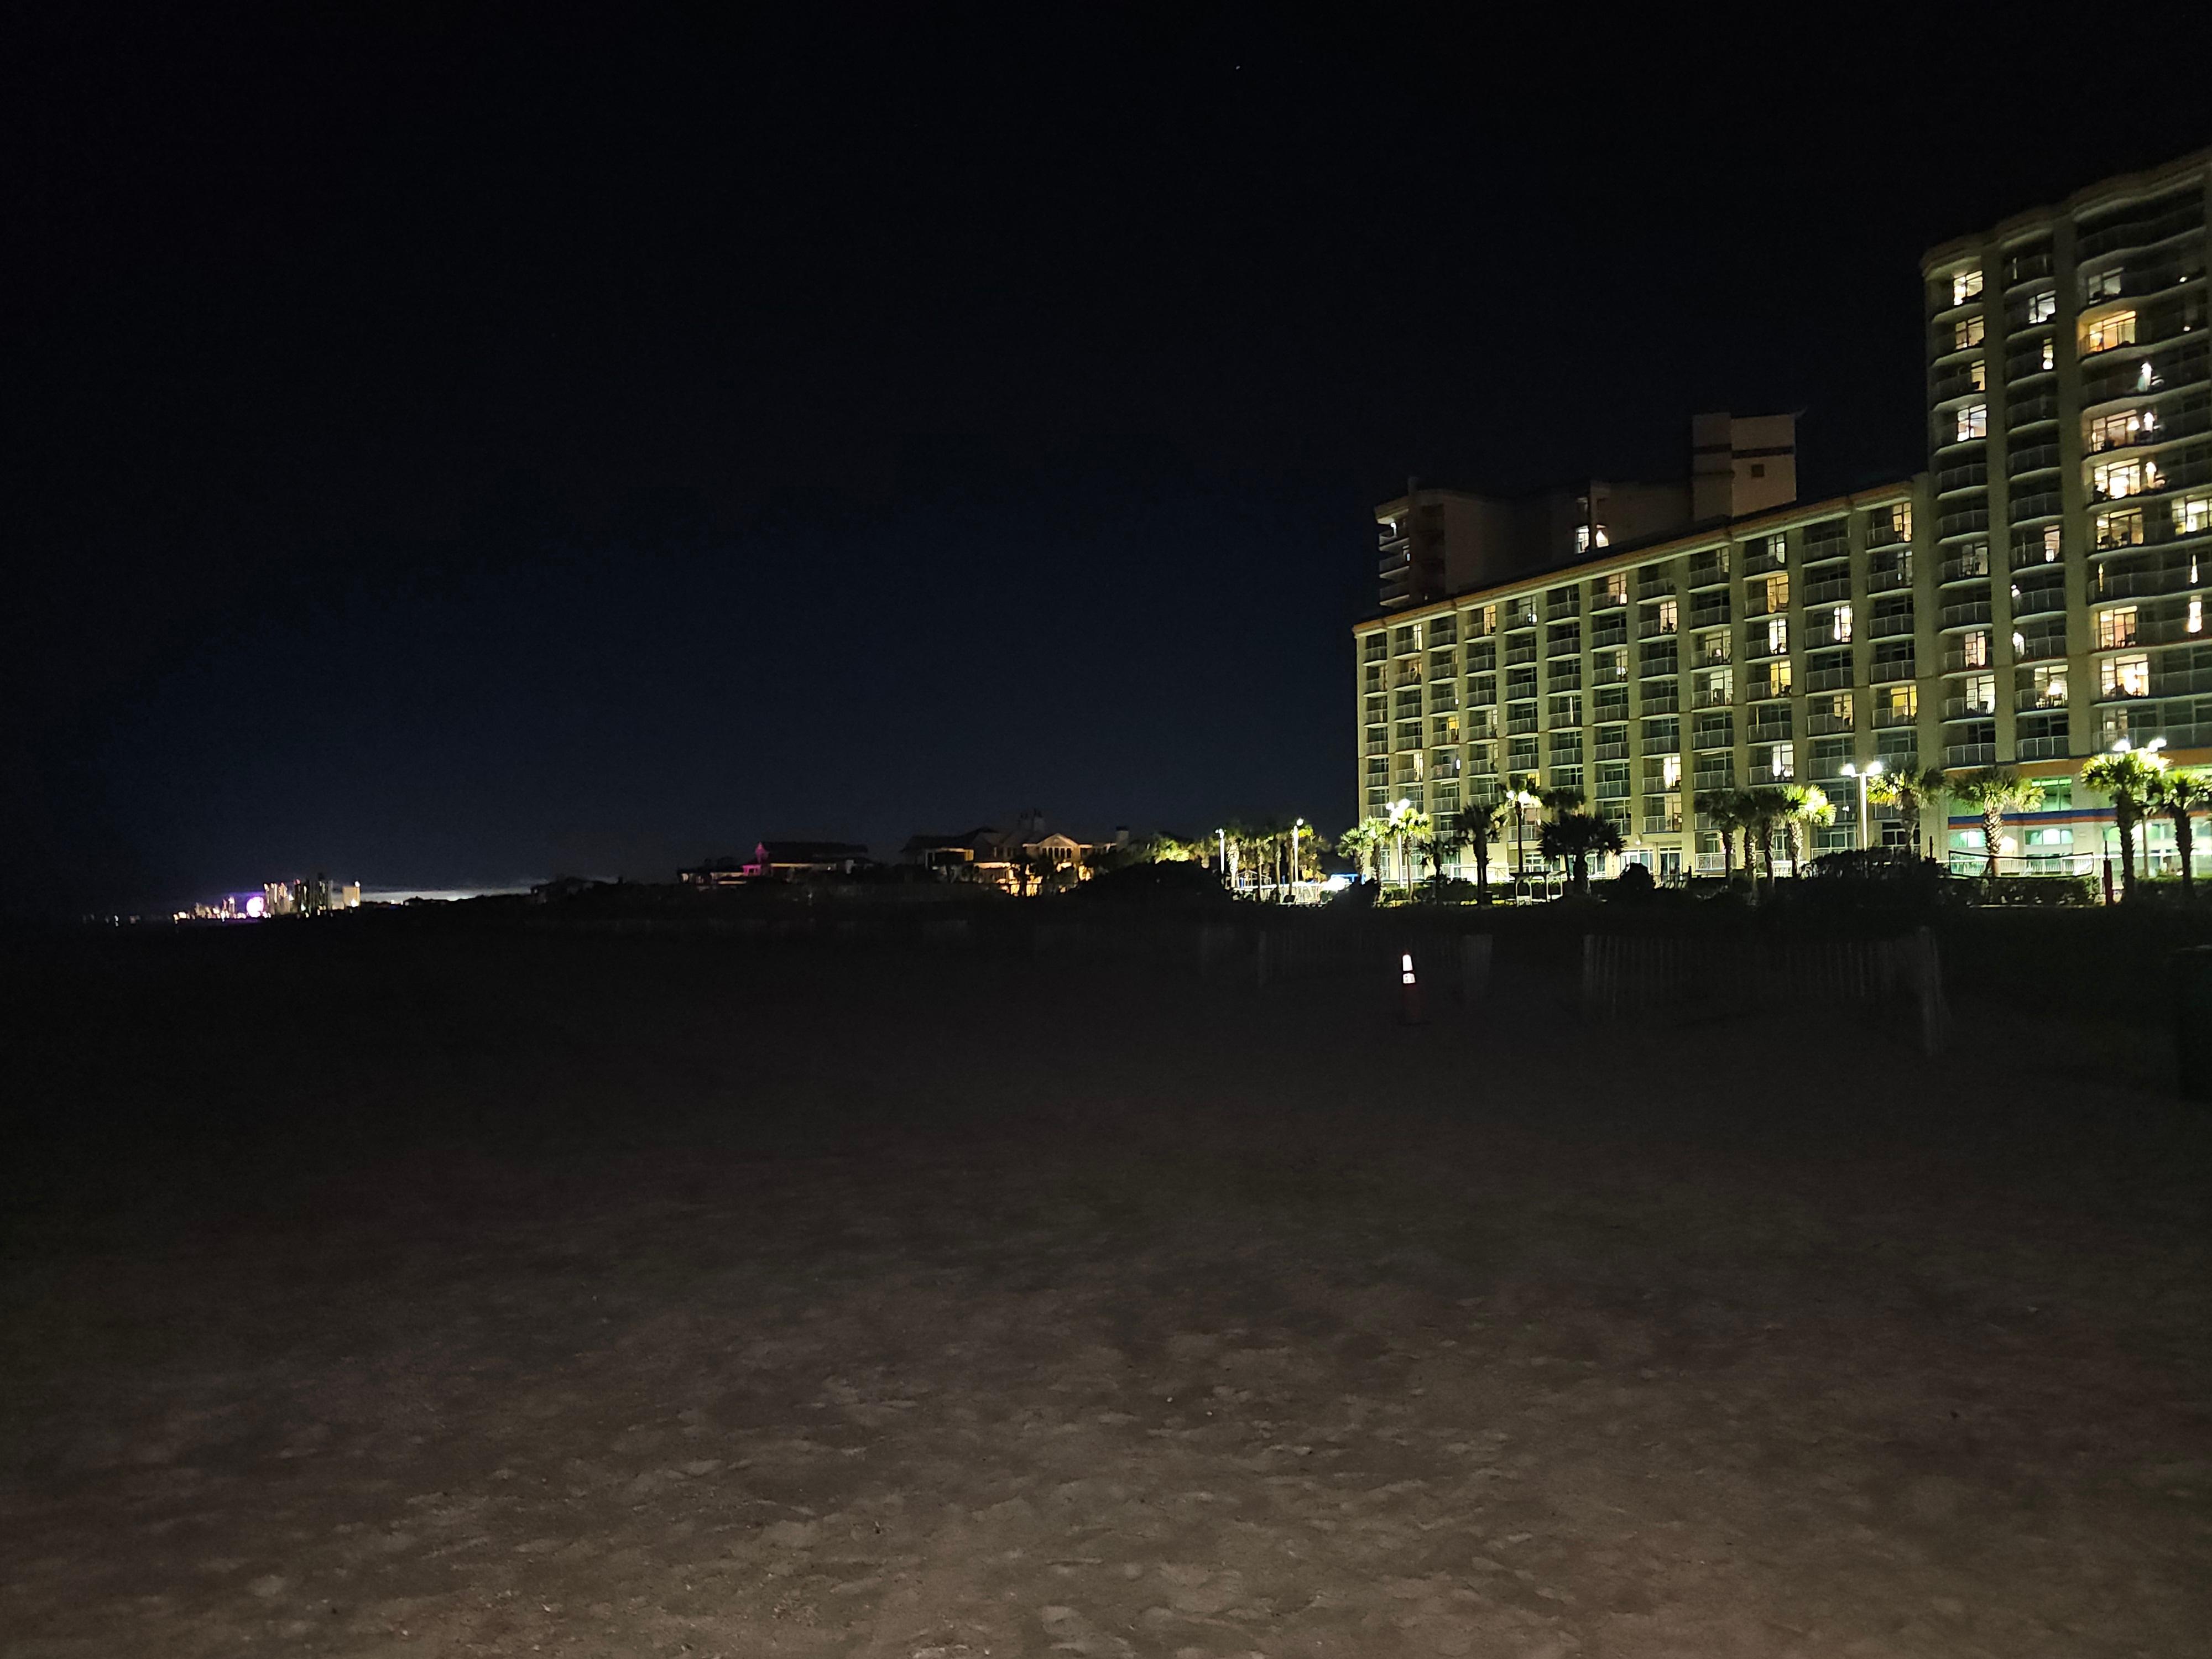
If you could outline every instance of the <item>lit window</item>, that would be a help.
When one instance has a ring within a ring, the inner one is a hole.
[[[2176,500],[2172,506],[2173,525],[2177,534],[2197,534],[2212,528],[2212,495],[2198,494]]]
[[[1987,436],[1987,404],[1978,404],[1961,407],[1954,412],[1955,441],[1966,441]]]
[[[2042,534],[2042,544],[2043,560],[2046,564],[2059,562],[2062,552],[2062,534],[2059,526],[2054,525],[2045,528]]]
[[[1627,577],[1626,573],[1617,573],[1605,578],[1603,585],[1604,597],[1608,603],[1619,604],[1626,600],[1627,590]]]
[[[1884,699],[1883,707],[1888,717],[1893,720],[1910,719],[1917,715],[1917,686],[1907,684],[1887,689],[1881,695]]]
[[[1698,678],[1697,701],[1700,707],[1724,707],[1733,702],[1733,685],[1732,669],[1722,668],[1700,674]]]
[[[1678,602],[1671,598],[1660,601],[1657,609],[1657,625],[1659,632],[1670,634],[1676,632],[1678,628]]]
[[[1955,272],[1952,279],[1953,305],[1961,305],[1970,299],[1982,294],[1984,290],[1984,274],[1979,269]]]
[[[1768,618],[1766,643],[1769,654],[1781,654],[1788,650],[1788,625],[1786,617],[1776,616]]]
[[[2093,419],[2090,424],[2088,447],[2093,453],[2133,443],[2155,431],[2156,410],[2122,410]]]
[[[1989,546],[1987,541],[1975,541],[1963,545],[1955,557],[1956,574],[1960,577],[1986,576],[1990,569]]]
[[[1968,372],[1969,383],[1972,390],[1980,392],[1987,390],[1986,363],[1978,359],[1970,365]]]
[[[1900,539],[1909,540],[1911,537],[1913,523],[1912,508],[1910,503],[1893,504],[1890,509],[1890,521],[1893,533]]]
[[[1954,325],[1954,350],[1963,349],[1982,343],[1985,337],[1985,324],[1979,313],[1955,322]]]
[[[2100,680],[2102,694],[2106,696],[2141,697],[2149,695],[2150,686],[2149,660],[2147,654],[2137,653],[2106,659],[2100,665]]]
[[[2191,634],[2198,634],[2202,632],[2203,624],[2203,600],[2200,598],[2193,597],[2188,600],[2185,624],[2185,631]]]
[[[2051,337],[2046,337],[2041,341],[2040,356],[2040,367],[2044,371],[2055,368],[2055,342]]]
[[[1833,613],[1833,637],[1837,643],[1850,643],[1853,635],[1853,607],[1848,604],[1838,605]]]
[[[1985,714],[1993,712],[1995,706],[1995,682],[1993,674],[1969,676],[1963,683],[1963,703],[1966,712]]]
[[[2138,612],[2136,606],[2125,605],[2098,612],[2095,618],[2096,649],[2111,649],[2136,644]]]
[[[2091,321],[2085,327],[2085,353],[2095,353],[2111,349],[2121,345],[2136,343],[2137,337],[2137,313],[2129,310],[2111,313]]]
[[[1769,696],[1778,696],[1789,694],[1792,685],[1792,670],[1790,662],[1785,657],[1771,664],[1768,670]]]
[[[2154,484],[2157,475],[2155,463],[2129,461],[2123,463],[2106,463],[2096,465],[2093,471],[2093,492],[2099,499],[2121,499],[2140,494]]]
[[[2102,299],[2118,296],[2121,293],[2124,282],[2124,267],[2115,268],[2090,275],[2085,281],[2084,298],[2086,301],[2093,303]]]
[[[2049,320],[2056,315],[2056,291],[2045,290],[2034,295],[2029,299],[2026,320],[2031,324]]]
[[[2038,708],[2057,708],[2065,706],[2068,697],[2067,671],[2063,665],[2034,669],[2032,675],[2033,701]]]
[[[1965,665],[1971,667],[1987,667],[1990,662],[1990,638],[1988,631],[1977,629],[1966,633],[1962,639],[1962,659]]]
[[[2100,514],[2095,521],[2096,546],[2101,550],[2142,544],[2145,536],[2143,514],[2140,507]],[[2177,502],[2174,507],[2178,521],[2183,503]]]
[[[1771,775],[1778,780],[1786,780],[1794,777],[1794,745],[1790,743],[1777,743],[1772,747],[1771,754]]]
[[[1670,754],[1661,757],[1661,777],[1662,787],[1670,791],[1679,787],[1681,775],[1681,763],[1680,754]]]
[[[2136,389],[2147,391],[2153,388],[2154,382],[2154,369],[2151,362],[2146,359],[2140,366]]]

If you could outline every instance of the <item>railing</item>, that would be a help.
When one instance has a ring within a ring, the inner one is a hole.
[[[1655,690],[1647,685],[1643,694],[1642,707],[1645,714],[1674,714],[1679,712],[1679,691],[1674,688]]]
[[[2039,660],[2063,657],[2068,654],[2065,637],[2063,629],[2055,631],[2025,631],[2014,634],[2014,656],[2016,661]]]
[[[1877,683],[1916,678],[1915,656],[1910,652],[1899,656],[1886,658],[1876,654],[1870,659],[1869,666],[1869,678]]]
[[[1949,720],[1972,718],[1988,718],[1995,713],[1994,702],[1966,698],[1953,698],[1945,700],[1943,707],[1943,719]]]
[[[1681,832],[1684,820],[1680,813],[1676,813],[1655,815],[1646,814],[1641,819],[1641,833],[1646,835],[1674,834]]]
[[[2023,738],[2017,740],[2014,745],[2018,758],[2023,761],[2042,760],[2069,757],[2070,751],[2069,740],[2065,735]]]
[[[1804,587],[1803,600],[1808,605],[1847,601],[1851,598],[1851,586],[1849,576],[1844,575],[1809,583]]]
[[[1849,689],[1854,683],[1855,676],[1851,668],[1834,668],[1814,669],[1807,674],[1806,682],[1808,690],[1816,691]]]
[[[1688,568],[1688,583],[1693,588],[1714,586],[1725,581],[1730,574],[1726,555],[1705,554],[1692,558]]]
[[[2056,516],[2063,513],[2063,492],[2057,488],[2015,495],[2010,504],[2010,516],[2014,524],[2037,518]]]
[[[1910,635],[1914,630],[1914,617],[1910,611],[1883,615],[1879,613],[1871,618],[1868,629],[1870,638],[1887,638]],[[1985,602],[1982,606],[1985,620],[1988,608]]]
[[[1948,538],[1988,530],[1990,515],[1985,507],[1960,507],[1939,513],[1937,520],[1938,538]]]
[[[1994,764],[1996,746],[1992,743],[1948,744],[1942,750],[1944,767],[1948,769],[1976,767]]]
[[[1878,558],[1870,563],[1867,580],[1869,590],[1875,592],[1882,592],[1910,587],[1912,577],[1911,562],[1909,554],[1891,563]]]
[[[2064,585],[2063,580],[2056,582],[2020,583],[2015,585],[2012,595],[2012,610],[2014,617],[2064,611],[2065,607]]]
[[[1625,617],[1608,618],[1604,623],[1594,624],[1589,641],[1594,649],[1625,644],[1628,637]]]
[[[1508,665],[1532,664],[1538,659],[1535,643],[1532,641],[1525,644],[1518,643],[1509,644],[1504,659]]]
[[[2008,400],[2008,415],[2009,427],[2015,430],[2032,425],[2057,419],[2058,410],[2057,398],[2055,391],[2042,391],[2031,395],[2014,397]],[[2033,366],[2022,369],[2021,359],[2015,358],[2008,367],[2008,377],[2016,380],[2024,373],[2040,372],[2039,355]]]
[[[2007,475],[2014,477],[2039,471],[2057,469],[2061,460],[2060,447],[2055,441],[2013,449],[2007,458]]]
[[[1826,713],[1814,713],[1808,715],[1808,728],[1810,734],[1821,735],[1850,732],[1856,729],[1853,718]]]
[[[1991,618],[1992,611],[1990,600],[1985,599],[1944,605],[1940,611],[1939,626],[1945,629],[1989,623]],[[1878,619],[1872,630],[1876,635],[1907,632],[1909,629],[1884,629]]]
[[[1663,568],[1638,574],[1636,585],[1636,597],[1640,601],[1672,597],[1675,591],[1674,578]]]
[[[1936,473],[1936,488],[1939,495],[1987,484],[1988,471],[1985,459],[1973,461],[1945,468]]]
[[[1990,575],[1990,563],[1986,548],[1971,555],[1964,555],[1943,561],[1940,568],[1939,580],[1943,585],[1972,580],[1985,580]]]

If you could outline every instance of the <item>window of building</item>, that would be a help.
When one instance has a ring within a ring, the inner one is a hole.
[[[1876,714],[1893,722],[1910,720],[1917,716],[1917,686],[1909,684],[1883,688],[1875,692]]]
[[[1456,714],[1449,714],[1431,720],[1431,744],[1433,748],[1456,745],[1460,740],[1461,733],[1460,720]]]
[[[1628,588],[1628,577],[1626,572],[1616,572],[1601,579],[1601,598],[1603,603],[1608,605],[1626,604]]]
[[[1852,640],[1854,623],[1853,608],[1849,603],[1837,605],[1833,613],[1832,636],[1836,643],[1848,643]]]
[[[2137,313],[2129,310],[2107,314],[2085,324],[2083,334],[2085,356],[2136,343]]]
[[[2141,697],[2149,695],[2150,684],[2149,659],[2146,653],[2137,653],[2106,659],[2100,663],[2100,680],[2102,694],[2106,696]]]
[[[1660,633],[1672,634],[1677,632],[1679,623],[1678,600],[1672,599],[1660,600],[1657,606],[1657,629]]]
[[[1787,695],[1792,688],[1792,666],[1786,656],[1769,665],[1767,673],[1768,696],[1778,696]]]
[[[1771,655],[1786,653],[1788,647],[1788,623],[1786,617],[1774,616],[1768,618],[1766,634],[1766,649]]]
[[[2084,279],[2084,303],[2094,303],[2103,299],[2116,297],[2122,292],[2124,274],[2124,267],[2117,267],[2091,274]]]
[[[2098,464],[2093,470],[2093,495],[2100,499],[2124,499],[2160,487],[2162,475],[2155,460],[2147,459]]]
[[[1419,640],[1418,625],[1400,626],[1392,632],[1392,648],[1395,654],[1403,655],[1419,648]]]
[[[2098,515],[2094,524],[2095,544],[2100,551],[2142,544],[2145,538],[2143,514],[2140,507],[2104,513]]]
[[[1962,684],[1963,702],[1966,711],[1978,714],[1987,714],[1994,711],[1996,697],[1994,676],[1990,674],[1968,676]]]
[[[2176,535],[2197,534],[2212,528],[2212,494],[2197,494],[2178,499],[2172,503],[2172,521]]]
[[[2192,635],[2203,633],[2203,602],[2201,598],[2192,597],[2188,600],[2185,625],[2186,632]]]
[[[1586,553],[1594,548],[1603,549],[1610,544],[1606,526],[1601,524],[1577,526],[1575,535],[1575,547],[1577,554]]]
[[[1954,413],[1955,442],[1984,438],[1987,435],[1988,412],[1987,404],[1978,404],[1960,407]]]
[[[2138,610],[2135,605],[2124,605],[2098,611],[2094,620],[2096,649],[2110,649],[2135,645],[2138,637]]]
[[[1964,349],[1982,343],[1985,337],[1985,324],[1982,316],[1978,313],[1957,321],[1953,325],[1954,340],[1954,350]]]
[[[1952,302],[1954,307],[1984,293],[1984,274],[1978,268],[1955,272],[1952,279]]]
[[[2155,431],[2158,418],[2154,410],[2118,410],[2091,420],[2087,444],[2093,453],[2133,443]]]
[[[2040,548],[2042,562],[2045,563],[2056,563],[2061,559],[2063,550],[2062,531],[2057,525],[2044,526],[2040,535]]]
[[[1732,669],[1720,668],[1698,673],[1696,679],[1696,699],[1698,706],[1704,708],[1727,707],[1734,702]]]
[[[2046,336],[2041,342],[2039,363],[2040,368],[2046,371],[2055,368],[2055,339]]]
[[[2044,290],[2032,295],[2027,304],[2027,322],[2032,324],[2050,320],[2056,313],[2056,293],[2052,290]]]
[[[1784,742],[1773,744],[1770,752],[1770,765],[1772,777],[1778,781],[1792,779],[1795,775],[1794,744]]]
[[[1978,359],[1971,363],[1968,369],[1968,379],[1970,389],[1978,392],[1987,391],[1986,363]]]
[[[2030,689],[2032,700],[2037,708],[2062,708],[2067,703],[2067,668],[2062,665],[2035,668],[2030,674]]]
[[[1668,754],[1660,758],[1660,775],[1662,789],[1672,790],[1679,787],[1681,777],[1681,761],[1679,754]]]
[[[1962,638],[1962,662],[1967,667],[1986,667],[1990,662],[1990,635],[1987,630],[1977,629],[1967,632]]]
[[[1731,658],[1731,642],[1729,632],[1725,629],[1717,629],[1698,635],[1696,641],[1696,659],[1700,662],[1707,664],[1727,663]]]
[[[1467,614],[1469,637],[1483,637],[1496,633],[1498,620],[1498,607],[1494,605],[1487,605],[1470,610]]]

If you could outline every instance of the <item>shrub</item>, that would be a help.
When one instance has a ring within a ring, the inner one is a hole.
[[[2099,895],[2096,883],[2089,877],[2055,876],[2001,876],[1994,881],[1981,879],[1968,884],[1970,901],[1978,904],[2009,908],[2084,907],[2097,903]]]
[[[1649,902],[1655,896],[1656,884],[1650,870],[1642,864],[1630,864],[1624,866],[1618,876],[1603,888],[1603,896],[1611,901],[1636,903]]]

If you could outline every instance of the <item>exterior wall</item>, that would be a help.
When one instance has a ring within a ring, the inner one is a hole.
[[[1632,855],[1666,873],[1719,864],[1718,840],[1696,822],[1696,790],[1773,780],[1778,743],[1790,778],[1820,784],[1838,809],[1833,844],[1856,845],[1856,788],[1838,769],[1884,756],[1892,765],[1930,751],[1937,733],[1926,485],[1923,478],[1738,522],[1704,534],[1613,555],[1363,623],[1355,630],[1359,811],[1364,817],[1405,799],[1449,824],[1464,802],[1498,798],[1509,780],[1535,773],[1543,783],[1571,782],[1622,826]]]

